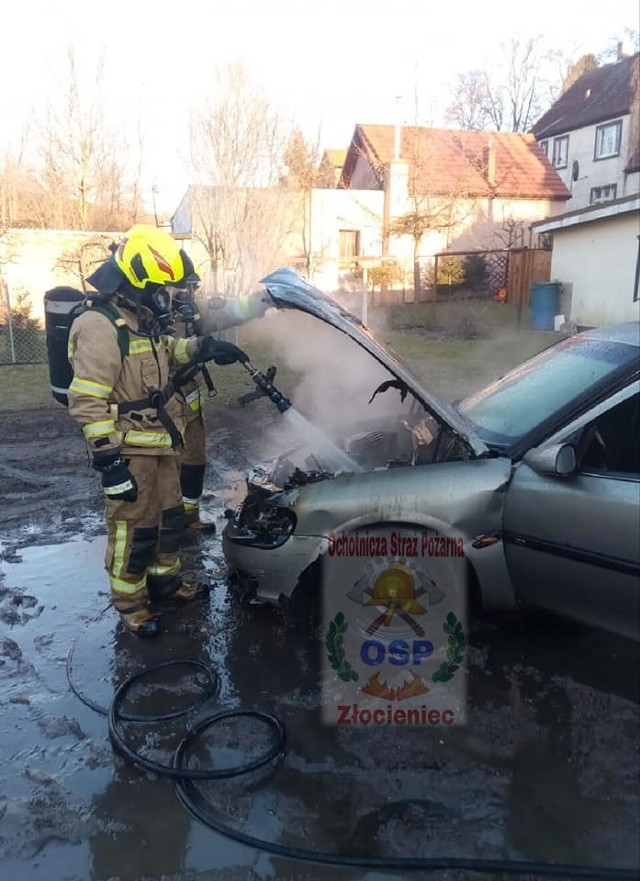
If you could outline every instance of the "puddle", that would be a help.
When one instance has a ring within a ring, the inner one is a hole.
[[[218,535],[203,548],[189,549],[184,564],[202,567],[217,581],[210,600],[164,617],[160,641],[141,642],[122,632],[108,604],[106,577],[102,569],[103,535],[55,544],[36,544],[47,531],[16,534],[0,545],[0,741],[4,760],[0,768],[0,852],[6,877],[48,881],[52,878],[131,881],[140,877],[159,877],[220,870],[219,878],[247,878],[250,866],[256,878],[401,878],[402,874],[330,869],[262,856],[206,829],[184,811],[169,783],[133,769],[112,753],[105,719],[87,708],[70,691],[66,678],[66,656],[75,643],[71,675],[79,691],[105,706],[119,683],[133,673],[168,658],[195,657],[213,667],[220,677],[219,705],[226,707],[252,707],[279,714],[288,728],[288,753],[281,766],[229,781],[201,785],[216,810],[239,829],[294,846],[355,853],[531,859],[633,867],[638,864],[637,706],[627,688],[637,651],[629,644],[604,637],[595,653],[593,638],[570,631],[555,642],[535,632],[485,633],[471,648],[469,727],[446,732],[420,729],[338,729],[322,727],[318,693],[323,644],[307,631],[295,630],[270,608],[240,608],[226,586]],[[201,761],[235,762],[260,746],[262,735],[254,725],[235,725],[212,732],[197,752]],[[166,762],[185,727],[178,719],[144,731],[129,726],[133,744],[144,746],[152,757]],[[157,706],[145,689],[144,708]],[[213,752],[214,739],[224,748]]]

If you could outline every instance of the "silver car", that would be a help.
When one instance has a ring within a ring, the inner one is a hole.
[[[464,551],[468,590],[480,598],[484,609],[510,610],[531,605],[639,639],[640,543],[640,331],[637,322],[598,329],[565,338],[454,407],[440,401],[354,317],[291,270],[279,270],[262,280],[279,309],[300,310],[332,326],[367,352],[384,378],[371,393],[403,402],[401,414],[387,412],[337,433],[325,451],[315,449],[302,466],[290,452],[247,475],[247,496],[225,525],[223,543],[226,560],[241,584],[257,601],[275,603],[300,595],[310,581],[302,577],[326,554],[328,534],[395,523],[449,535]]]

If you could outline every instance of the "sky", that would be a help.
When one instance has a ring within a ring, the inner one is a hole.
[[[144,140],[144,186],[148,206],[153,185],[159,211],[173,212],[191,179],[186,160],[189,105],[197,106],[211,79],[212,65],[241,60],[273,100],[295,119],[307,136],[324,147],[347,148],[356,123],[413,122],[417,105],[420,124],[441,124],[448,87],[460,71],[489,66],[498,60],[500,43],[513,37],[543,35],[547,44],[572,56],[613,47],[625,28],[640,29],[637,0],[609,0],[605,3],[550,0],[523,3],[518,0],[459,0],[437,4],[430,0],[267,0],[222,0],[170,2],[166,0],[114,0],[102,5],[80,0],[4,0],[0,52],[0,150],[16,141],[28,120],[34,138],[34,123],[42,116],[70,43],[75,46],[82,76],[92,73],[100,53],[105,52],[104,85],[112,121],[125,132],[141,122]]]

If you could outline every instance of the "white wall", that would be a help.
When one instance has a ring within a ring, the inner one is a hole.
[[[69,285],[80,289],[81,283],[78,276],[56,265],[62,256],[76,250],[82,243],[100,238],[107,243],[122,238],[122,232],[91,232],[11,229],[0,237],[0,270],[9,293],[10,302],[15,304],[17,295],[27,293],[32,306],[32,317],[42,320],[44,315],[43,298],[46,291],[58,285]]]
[[[640,192],[640,172],[637,172],[625,175],[624,191],[621,195],[623,196],[632,195]]]
[[[617,198],[637,192],[637,180],[635,181],[636,189],[631,189],[635,182],[626,180],[624,169],[629,159],[630,115],[622,116],[621,146],[619,156],[594,161],[596,138],[596,124],[569,132],[568,155],[567,167],[556,171],[572,193],[572,197],[566,204],[565,210],[572,211],[590,205],[591,188],[613,184],[617,185]],[[546,139],[542,137],[539,142],[548,141],[548,158],[552,162],[554,137]],[[577,181],[572,181],[572,171],[574,159],[579,162],[579,177]]]
[[[554,232],[551,271],[551,278],[571,287],[571,300],[570,319],[579,325],[597,326],[639,319],[639,302],[633,302],[633,294],[640,228],[640,216],[637,211],[574,226]]]
[[[360,249],[362,257],[382,255],[382,222],[384,193],[379,190],[340,190],[318,189],[312,191],[312,203],[310,236],[311,248],[312,279],[317,286],[328,291],[337,290],[339,282],[339,258],[340,230],[360,230]]]

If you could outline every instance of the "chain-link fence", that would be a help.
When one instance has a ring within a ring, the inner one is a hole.
[[[0,365],[9,364],[17,364],[40,363],[45,362],[47,358],[46,352],[45,333],[41,323],[22,310],[13,310],[7,305],[0,313]]]

